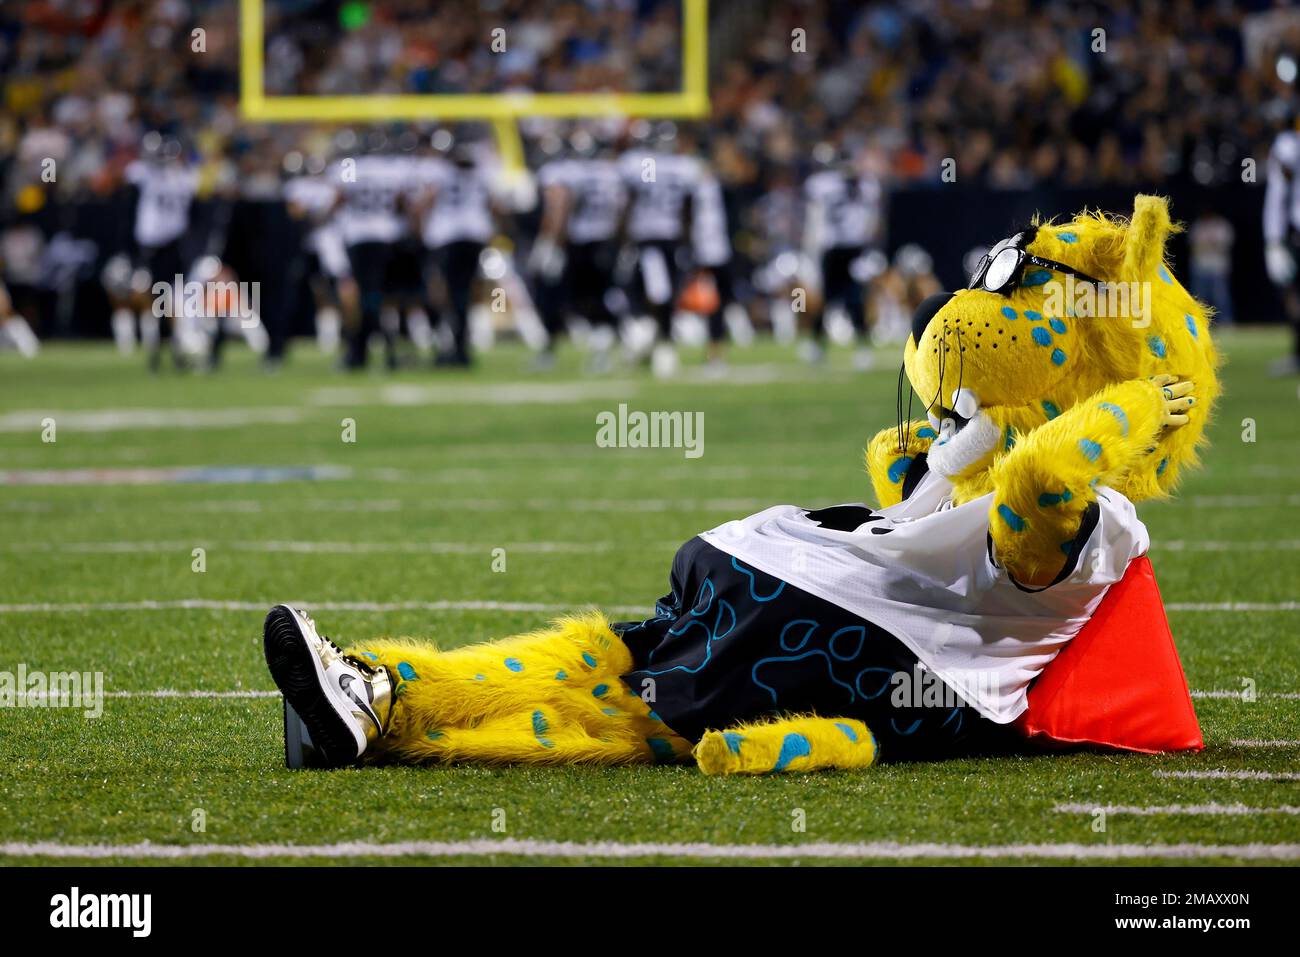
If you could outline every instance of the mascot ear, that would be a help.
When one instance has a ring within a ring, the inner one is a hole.
[[[1125,235],[1123,273],[1127,277],[1140,280],[1148,279],[1163,262],[1167,237],[1173,230],[1170,217],[1168,199],[1159,196],[1140,194],[1135,197],[1133,213]]]

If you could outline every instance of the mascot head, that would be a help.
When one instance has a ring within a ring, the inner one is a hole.
[[[1148,458],[1149,467],[1134,470],[1118,490],[1135,502],[1168,492],[1184,467],[1192,464],[1219,389],[1216,372],[1218,361],[1210,335],[1208,310],[1189,295],[1166,265],[1166,240],[1174,232],[1165,198],[1138,195],[1130,219],[1086,211],[1066,223],[1037,222],[994,244],[962,291],[934,295],[918,308],[905,349],[904,369],[937,434],[928,458],[954,481],[957,500],[968,500],[989,491],[988,469],[1024,435],[1110,384],[1166,373],[1194,381],[1197,400],[1185,427],[1167,432]],[[959,432],[975,423],[984,430],[998,429],[999,440],[956,441]]]

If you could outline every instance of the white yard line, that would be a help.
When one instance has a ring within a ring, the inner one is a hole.
[[[149,407],[70,411],[48,410],[21,410],[0,414],[0,432],[30,432],[39,435],[44,418],[53,419],[59,429],[75,432],[107,432],[138,429],[192,429],[229,428],[261,424],[296,424],[304,419],[307,409],[282,405],[244,408],[200,409],[153,408]]]
[[[1222,699],[1245,700],[1243,691],[1215,689],[1201,690],[1191,690],[1191,696],[1195,699]],[[1255,692],[1255,697],[1265,697],[1292,700],[1300,700],[1300,693],[1290,692]]]
[[[531,612],[554,614],[571,613],[583,606],[576,603],[570,604],[488,601],[315,602],[289,599],[285,603],[311,611],[363,612],[426,611],[476,611]],[[0,614],[86,612],[198,610],[266,612],[270,606],[268,602],[198,599],[183,599],[166,601],[80,602],[48,602],[0,604]],[[610,614],[645,617],[653,613],[649,605],[628,606],[604,605],[600,608]]]
[[[77,845],[54,842],[0,842],[0,856],[96,859],[191,859],[223,856],[256,859],[279,858],[315,858],[338,859],[424,857],[483,857],[506,856],[540,859],[573,858],[637,859],[650,857],[747,860],[845,859],[851,860],[1008,859],[1068,860],[1187,859],[1226,858],[1245,860],[1300,860],[1300,844],[1107,844],[1055,843],[988,845],[878,842],[789,845],[680,843],[567,842],[511,839],[501,840],[478,839],[461,841],[417,841],[386,843],[348,842],[318,845],[273,844],[157,844],[150,842],[116,845],[95,844]]]
[[[1271,740],[1249,739],[1232,739],[1229,743],[1233,746],[1252,749],[1267,749],[1300,747],[1300,740]]]
[[[1246,816],[1269,815],[1300,815],[1300,807],[1289,805],[1270,807],[1260,807],[1241,804],[1224,804],[1212,803],[1193,805],[1138,806],[1134,805],[1093,805],[1075,802],[1058,804],[1053,807],[1054,813],[1073,814],[1094,814],[1100,811],[1108,815],[1159,816]]]
[[[1155,770],[1152,775],[1161,778],[1200,780],[1280,781],[1300,781],[1300,772],[1276,772],[1249,770]]]

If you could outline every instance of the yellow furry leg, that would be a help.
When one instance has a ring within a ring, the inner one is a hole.
[[[787,771],[808,771],[830,768],[863,768],[871,766],[878,756],[875,738],[864,723],[854,719],[798,716],[765,722],[739,725],[725,731],[708,731],[696,746],[693,752],[700,770],[709,775],[736,774],[756,774]]]
[[[603,616],[594,613],[558,621],[551,629],[442,652],[429,643],[406,639],[373,641],[350,650],[371,663],[387,665],[396,681],[394,710],[388,733],[373,746],[373,756],[413,762],[558,763],[620,764],[688,759],[691,745],[670,731],[618,677],[632,668],[631,655]]]

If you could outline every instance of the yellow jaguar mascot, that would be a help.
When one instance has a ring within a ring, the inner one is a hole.
[[[1138,195],[1130,219],[1086,212],[1065,223],[1037,222],[992,246],[966,288],[922,303],[905,347],[904,370],[925,416],[883,431],[870,441],[865,458],[880,508],[851,504],[811,510],[781,505],[702,533],[678,550],[667,593],[644,622],[613,623],[595,612],[561,620],[548,630],[445,651],[414,640],[374,640],[345,651],[318,633],[307,614],[281,604],[272,609],[263,628],[267,662],[285,700],[286,757],[290,766],[351,764],[359,761],[618,764],[693,761],[707,774],[863,768],[881,760],[930,758],[1005,747],[1035,678],[1088,621],[1107,591],[1150,544],[1132,503],[1167,493],[1194,458],[1219,390],[1207,311],[1172,277],[1164,258],[1172,227],[1165,199]]]

